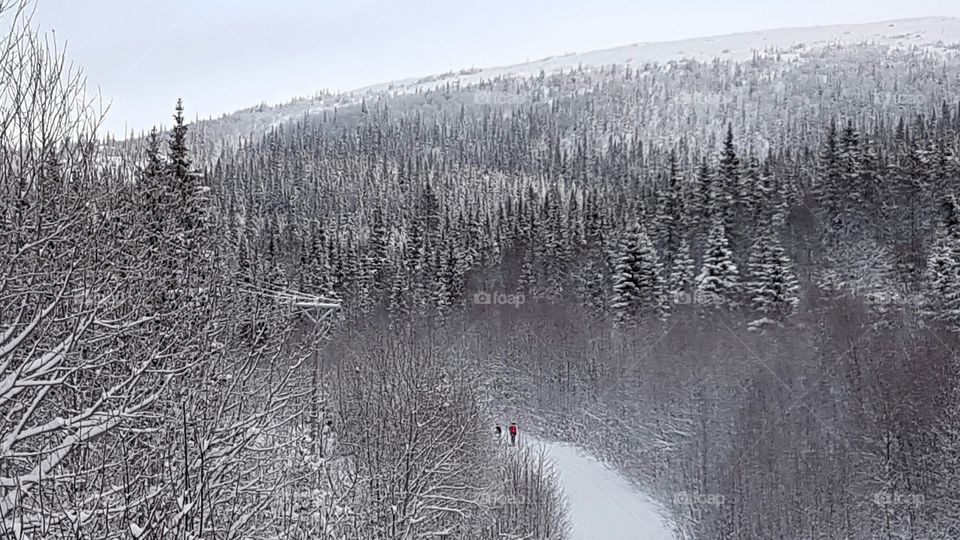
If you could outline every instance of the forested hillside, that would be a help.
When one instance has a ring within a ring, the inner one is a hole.
[[[570,72],[385,98],[284,123],[256,141],[211,158],[208,174],[241,271],[252,280],[286,284],[307,283],[341,297],[346,307],[336,341],[425,331],[482,373],[494,407],[594,449],[660,499],[684,538],[946,538],[958,534],[956,349],[958,264],[958,132],[957,57],[861,46],[828,49],[787,61],[766,54],[745,62],[688,62]]]
[[[0,4],[10,29],[0,43],[0,529],[9,538],[95,538],[564,539],[568,518],[561,490],[545,456],[492,437],[492,426],[516,419],[526,432],[579,445],[609,463],[655,499],[680,539],[936,539],[960,537],[960,201],[960,56],[956,45],[890,47],[882,43],[838,44],[820,35],[818,47],[758,48],[752,55],[594,66],[483,78],[478,70],[444,84],[323,97],[324,105],[255,109],[216,121],[188,123],[190,96],[172,106],[173,128],[120,142],[96,136],[98,115],[60,50],[31,28],[24,4]]]
[[[348,312],[316,272],[294,284],[283,278],[284,268],[261,264],[259,253],[234,242],[236,213],[226,210],[225,186],[196,163],[181,105],[176,106],[172,130],[151,133],[137,156],[121,153],[95,135],[99,116],[86,95],[81,72],[70,66],[54,42],[36,33],[29,22],[30,4],[0,2],[0,17],[7,31],[0,43],[0,537],[14,539],[329,538],[344,539],[565,537],[564,506],[552,472],[541,454],[498,445],[491,436],[492,419],[476,384],[478,373],[447,356],[435,341],[399,336],[365,339],[339,355],[336,372],[324,368],[332,321],[349,319]],[[276,257],[284,256],[285,246],[274,243]]]

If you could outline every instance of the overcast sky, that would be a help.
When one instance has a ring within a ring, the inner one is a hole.
[[[417,0],[41,0],[35,18],[44,30],[54,30],[58,41],[66,41],[69,58],[84,68],[90,85],[113,103],[105,128],[114,133],[144,129],[155,124],[167,124],[176,97],[183,97],[189,117],[213,117],[262,102],[275,103],[324,90],[348,90],[381,82],[466,68],[511,64],[569,52],[580,52],[647,41],[659,41],[782,27],[864,22],[934,15],[960,16],[960,0],[605,0],[597,1],[537,0],[438,1]]]

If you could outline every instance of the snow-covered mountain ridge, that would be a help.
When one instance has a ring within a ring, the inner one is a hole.
[[[465,69],[460,71],[388,82],[338,94],[324,94],[272,106],[262,105],[238,111],[220,118],[200,122],[198,131],[205,132],[207,141],[222,139],[233,142],[239,137],[256,137],[274,127],[307,115],[321,114],[354,106],[364,100],[372,102],[380,98],[388,98],[445,88],[457,88],[462,91],[488,81],[532,78],[542,73],[549,75],[578,69],[593,70],[613,65],[630,66],[638,69],[655,64],[662,65],[675,61],[692,60],[709,62],[714,59],[726,61],[747,61],[757,55],[780,58],[786,70],[798,66],[821,51],[843,46],[870,45],[884,49],[947,55],[960,55],[960,17],[927,17],[872,23],[775,29],[663,42],[639,43],[622,47],[546,58],[530,62],[507,66]]]
[[[933,52],[960,53],[960,17],[928,17],[861,24],[785,28],[688,39],[675,41],[638,43],[622,47],[545,58],[540,60],[507,66],[468,70],[452,74],[420,78],[412,78],[358,89],[348,94],[381,94],[386,92],[426,90],[454,82],[467,85],[501,77],[535,76],[541,72],[548,74],[580,67],[599,67],[613,65],[641,66],[650,62],[661,63],[682,60],[708,61],[717,58],[727,60],[749,60],[755,53],[774,52],[797,55],[824,47],[842,45],[869,44],[899,49],[918,48]]]

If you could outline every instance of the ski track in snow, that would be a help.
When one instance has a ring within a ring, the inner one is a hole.
[[[594,458],[585,454],[576,447],[565,443],[546,443],[528,438],[528,444],[545,446],[547,455],[554,465],[567,498],[572,540],[675,540],[654,505],[623,477]]]

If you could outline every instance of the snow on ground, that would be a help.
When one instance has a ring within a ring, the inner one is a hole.
[[[673,540],[673,536],[652,503],[624,478],[594,458],[586,455],[575,447],[564,443],[545,443],[528,440],[528,444],[540,444],[546,448],[548,456],[554,464],[557,471],[568,501],[573,540]]]

